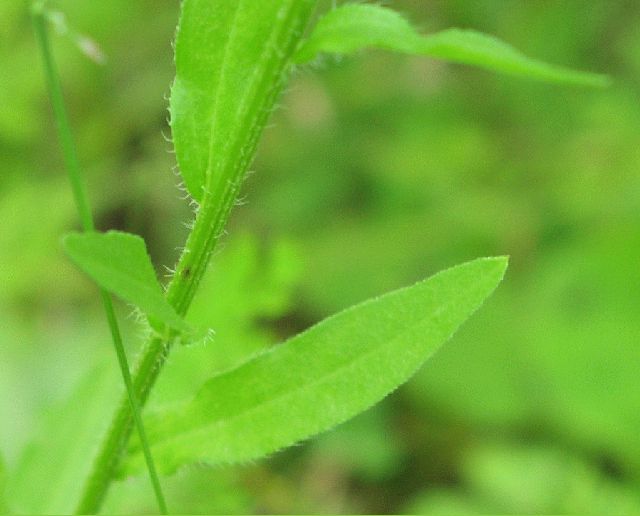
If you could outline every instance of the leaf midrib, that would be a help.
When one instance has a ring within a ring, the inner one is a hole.
[[[228,50],[236,33],[238,14],[243,1],[240,0],[236,6],[233,23],[223,51],[223,58],[219,83],[214,102],[209,147],[207,170],[205,176],[205,188],[208,189],[212,187],[214,179],[213,175],[216,170],[224,171],[228,163],[234,157],[229,155],[228,149],[233,142],[233,138],[237,133],[237,124],[230,136],[224,141],[220,156],[220,162],[216,168],[213,163],[215,132],[215,127],[220,103],[219,98],[225,82],[225,72],[228,61]],[[251,112],[249,101],[259,79],[264,76],[264,65],[273,48],[273,43],[280,34],[278,30],[273,30],[264,44],[263,49],[258,58],[256,64],[251,70],[247,81],[248,85],[245,90],[245,94],[241,96],[238,106],[238,120],[244,122],[246,118],[246,114]],[[280,14],[287,11],[289,4],[285,4],[276,14],[276,20],[280,19]],[[252,122],[239,125],[245,125],[247,134],[251,134],[254,130]]]
[[[212,101],[211,112],[211,122],[209,138],[209,147],[207,161],[207,167],[205,172],[203,184],[204,188],[208,188],[211,180],[214,149],[215,133],[216,124],[220,102],[220,97],[225,81],[229,59],[229,49],[237,31],[238,23],[237,24],[240,7],[244,4],[244,0],[237,0],[233,16],[233,20],[225,42],[222,54],[222,60],[218,84],[215,95]]]
[[[423,324],[426,320],[438,318],[442,312],[449,309],[453,302],[449,302],[439,306],[429,315],[397,332],[394,337],[382,340],[369,350],[341,364],[328,373],[318,378],[291,389],[284,390],[268,400],[248,407],[226,418],[217,420],[195,427],[191,428],[167,438],[156,441],[154,445],[167,445],[174,441],[186,438],[190,435],[203,432],[212,427],[224,425],[258,411],[262,408],[279,403],[283,400],[296,396],[318,385],[325,383],[346,370],[354,368],[361,362],[373,355],[379,353],[381,349],[392,346],[414,327]],[[197,398],[185,405],[187,409]],[[445,342],[451,335],[444,338]],[[417,365],[415,369],[421,366]]]

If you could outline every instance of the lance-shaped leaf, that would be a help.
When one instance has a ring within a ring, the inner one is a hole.
[[[607,76],[570,70],[527,57],[511,46],[493,37],[469,30],[451,29],[427,36],[420,35],[405,18],[393,10],[376,5],[366,4],[347,4],[331,11],[318,22],[311,35],[297,52],[296,58],[299,63],[309,62],[322,53],[346,54],[370,47],[431,57],[476,66],[494,71],[523,76],[545,81],[588,86],[605,86],[609,82]]]
[[[210,191],[227,181],[238,182],[253,156],[257,140],[282,84],[292,54],[311,15],[316,0],[235,0],[231,1],[199,0],[185,0],[182,5],[182,12],[176,39],[176,77],[172,88],[170,104],[172,134],[179,167],[188,191],[198,201],[202,200],[205,189]]]
[[[103,233],[71,233],[63,238],[63,246],[68,256],[101,287],[119,297],[123,300],[134,305],[150,317],[155,318],[175,329],[186,330],[187,325],[166,300],[161,286],[158,281],[143,239],[136,235],[114,231]]]
[[[150,416],[147,422],[154,455],[159,466],[165,472],[170,472],[188,462],[228,463],[248,460],[260,457],[328,429],[367,409],[407,380],[417,369],[482,303],[502,279],[507,263],[505,258],[480,259],[449,269],[415,285],[360,304],[325,320],[312,328],[235,369],[212,378],[191,401]],[[124,472],[131,473],[143,471],[144,463],[138,445],[134,444]]]

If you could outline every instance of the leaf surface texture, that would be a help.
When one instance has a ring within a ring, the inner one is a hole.
[[[156,318],[176,329],[186,329],[187,325],[167,302],[157,278],[143,239],[137,235],[114,231],[103,233],[73,233],[66,236],[63,241],[64,248],[69,257],[87,274],[103,288],[139,308],[148,315]]]
[[[171,93],[170,106],[172,134],[179,167],[187,189],[194,199],[201,202],[205,191],[214,192],[222,187],[225,181],[239,181],[238,175],[244,172],[253,156],[257,140],[279,92],[294,49],[311,15],[316,0],[236,0],[232,1],[184,0],[176,40],[176,76]]]
[[[152,415],[148,420],[149,436],[158,465],[166,474],[189,462],[230,463],[255,459],[335,426],[370,407],[407,380],[417,369],[482,303],[502,279],[507,262],[504,258],[480,259],[446,270],[420,283],[365,302],[327,319],[310,329],[235,369],[212,378],[191,401]],[[134,443],[125,473],[141,473],[144,463],[139,448]]]
[[[526,56],[508,44],[494,37],[471,30],[450,29],[430,35],[420,35],[404,17],[391,9],[369,4],[347,4],[333,10],[321,18],[311,35],[297,52],[296,58],[299,63],[309,62],[322,53],[347,54],[367,48],[377,48],[409,54],[422,55],[453,62],[476,66],[493,71],[522,76],[545,81],[586,86],[606,86],[609,82],[607,77],[602,75],[576,71],[546,63]]]

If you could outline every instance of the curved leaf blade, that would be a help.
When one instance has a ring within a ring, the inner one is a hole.
[[[237,181],[238,174],[229,172],[246,169],[253,156],[257,140],[282,84],[295,47],[299,40],[317,0],[236,0],[232,1],[210,0],[185,0],[182,5],[182,12],[175,45],[176,61],[176,76],[171,93],[170,106],[172,134],[179,168],[187,189],[195,200],[201,202],[205,189],[212,190],[216,187],[210,181]]]
[[[149,316],[156,318],[175,329],[185,330],[189,327],[165,299],[162,288],[158,281],[143,239],[136,235],[115,231],[104,233],[70,233],[63,238],[63,246],[67,254],[77,266],[103,288],[119,297],[123,300],[136,306]]]
[[[367,48],[376,48],[410,54],[421,55],[458,63],[475,66],[498,72],[522,76],[544,81],[594,87],[602,87],[609,84],[609,79],[602,75],[572,70],[540,61],[526,56],[508,44],[494,37],[470,30],[450,29],[431,35],[421,36],[404,17],[391,9],[369,4],[347,4],[331,11],[320,20],[309,38],[305,41],[297,52],[296,59],[299,63],[309,62],[322,53],[346,54]]]
[[[482,303],[502,280],[507,264],[506,258],[488,258],[473,261],[444,271],[420,283],[365,302],[327,319],[303,333],[231,371],[212,378],[191,401],[148,417],[149,436],[159,468],[167,473],[188,462],[231,463],[258,458],[330,428],[367,409],[407,380],[417,369]],[[144,462],[138,446],[134,444],[124,472],[133,474],[143,470]]]

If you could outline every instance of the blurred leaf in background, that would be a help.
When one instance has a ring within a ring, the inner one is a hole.
[[[640,4],[625,1],[559,2],[435,0],[396,0],[390,4],[426,35],[454,26],[486,32],[541,60],[613,76],[613,86],[603,92],[551,86],[424,59],[372,51],[352,57],[327,57],[320,67],[301,67],[273,119],[245,188],[247,205],[235,210],[226,247],[221,250],[188,320],[216,330],[211,341],[175,349],[150,403],[159,408],[192,393],[214,370],[224,370],[350,304],[420,279],[433,271],[482,255],[511,254],[511,275],[485,307],[411,382],[379,407],[313,442],[291,449],[259,464],[219,469],[189,468],[166,480],[167,496],[189,512],[248,513],[337,512],[598,512],[637,513],[640,484],[639,356],[640,148],[637,144],[640,121]],[[94,367],[112,356],[92,286],[63,258],[58,236],[75,228],[73,209],[60,162],[25,2],[0,2],[0,98],[12,101],[0,103],[0,214],[4,223],[0,236],[0,446],[9,480],[26,467],[19,459],[43,441],[41,430],[53,408],[63,406]],[[179,223],[192,217],[177,191],[168,137],[166,96],[173,75],[171,46],[179,5],[175,0],[145,0],[84,3],[62,0],[55,4],[74,28],[96,40],[108,58],[102,67],[85,58],[66,38],[54,43],[100,227],[144,235],[155,264],[173,265],[186,231]],[[153,511],[153,497],[143,477],[118,483],[104,509],[111,512]],[[135,354],[140,330],[129,320],[126,339]],[[96,362],[87,360],[89,345]]]
[[[6,487],[5,488],[6,480],[6,474],[5,467],[4,463],[0,457],[0,511],[7,513],[9,512],[8,506],[6,503],[5,493]]]
[[[98,444],[96,437],[104,431],[107,424],[104,417],[104,408],[114,408],[118,399],[118,377],[111,374],[107,367],[101,366],[94,369],[79,382],[70,398],[63,403],[54,404],[35,426],[35,437],[24,449],[15,470],[11,474],[7,488],[9,506],[13,511],[23,514],[32,514],[50,512],[61,514],[73,512],[75,502],[80,494],[83,480],[89,472],[92,463],[90,459],[96,451]]]
[[[405,508],[406,512],[415,514],[470,513],[497,512],[507,514],[533,513],[538,514],[558,513],[563,514],[633,514],[640,510],[640,498],[635,491],[628,491],[589,464],[567,451],[556,448],[537,445],[516,445],[505,442],[499,444],[483,444],[468,455],[463,466],[463,477],[466,488],[464,493],[451,489],[443,488],[426,491]]]

